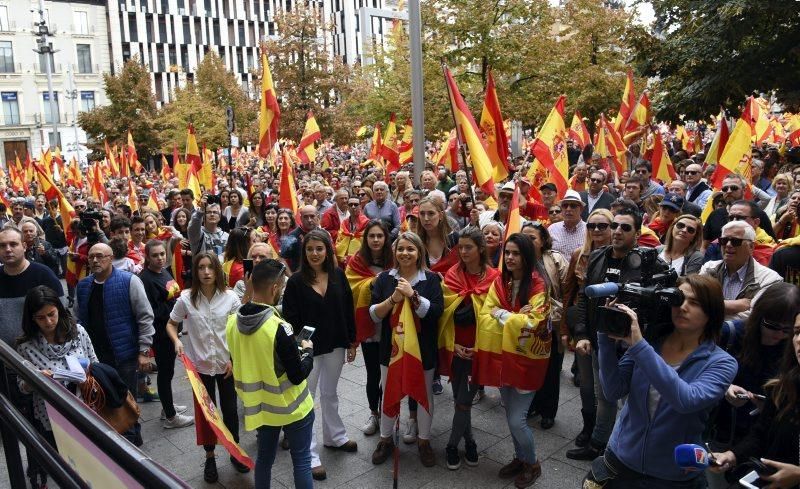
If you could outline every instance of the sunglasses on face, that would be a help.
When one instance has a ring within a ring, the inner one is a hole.
[[[640,175],[643,175],[648,173],[648,171],[643,169],[641,170],[637,170],[636,173]]]
[[[681,230],[685,230],[687,233],[691,234],[695,234],[697,230],[695,227],[689,226],[687,225],[683,222],[679,222],[675,224],[676,229]]]
[[[561,204],[561,207],[566,209],[579,208],[580,206],[580,204],[572,202],[566,202]]]
[[[616,230],[619,228],[621,228],[623,232],[630,232],[634,230],[633,225],[626,223],[611,222],[610,227],[612,230]]]
[[[740,187],[736,185],[732,185],[728,186],[724,186],[721,188],[722,192],[735,192],[740,190]]]
[[[357,207],[361,204],[359,203],[348,203],[348,206],[351,207]]]
[[[359,193],[358,196],[360,197],[364,197],[368,194],[364,193]]]
[[[686,170],[685,173],[687,175],[696,175],[700,173],[699,171],[694,171]]]
[[[549,215],[556,215],[560,213],[561,212],[560,209],[558,210],[552,210],[548,211]]]
[[[734,247],[740,247],[744,241],[750,241],[742,238],[722,237],[718,239],[720,244],[723,248],[729,244]]]
[[[766,319],[762,319],[762,325],[768,329],[774,331],[778,331],[791,336],[793,329],[793,325],[782,325],[779,323]]]
[[[603,179],[591,178],[590,177],[590,181],[593,183],[603,183]]]
[[[598,230],[599,231],[603,231],[609,228],[610,224],[608,223],[587,223],[586,226],[590,231]]]

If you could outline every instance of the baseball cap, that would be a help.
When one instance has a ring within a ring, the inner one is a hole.
[[[500,193],[505,192],[509,192],[513,193],[515,189],[515,184],[513,181],[509,181],[504,184],[500,190]]]
[[[676,211],[681,211],[684,203],[684,198],[674,193],[667,193],[659,205],[663,207],[668,207]]]
[[[539,190],[549,190],[555,192],[557,192],[557,188],[555,184],[553,183],[545,183],[539,187]]]

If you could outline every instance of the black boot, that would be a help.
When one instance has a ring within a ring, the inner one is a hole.
[[[604,453],[604,446],[599,446],[595,440],[591,440],[587,446],[568,450],[566,453],[566,457],[573,460],[582,460],[591,461]]]
[[[596,412],[588,412],[582,409],[581,412],[583,420],[583,429],[578,435],[575,440],[575,445],[578,447],[585,447],[589,442],[595,424]]]

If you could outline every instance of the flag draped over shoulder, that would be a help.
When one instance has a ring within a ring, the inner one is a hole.
[[[540,130],[534,143],[532,153],[550,173],[551,177],[557,188],[559,198],[563,196],[568,189],[568,181],[569,163],[566,149],[566,131],[564,117],[564,108],[567,96],[562,95],[556,102]]]
[[[314,116],[313,111],[309,111],[307,115],[307,119],[301,139],[297,149],[298,155],[302,162],[308,164],[315,162],[317,152],[315,146],[315,142],[321,139],[321,132]]]
[[[350,228],[350,218],[346,219],[341,223],[340,228],[336,236],[334,249],[337,260],[340,264],[344,263],[347,258],[354,255],[360,250],[365,229],[370,220],[363,213],[359,218],[355,228]]]
[[[185,366],[187,375],[196,399],[196,404],[201,407],[203,415],[219,441],[234,458],[251,469],[254,468],[254,462],[238,444],[234,440],[232,435],[225,425],[220,412],[209,395],[194,365],[186,355],[182,355],[181,358]]]
[[[487,293],[493,282],[500,272],[494,268],[488,267],[480,279],[469,277],[463,268],[459,265],[450,268],[445,275],[442,284],[444,303],[444,311],[438,322],[438,343],[439,355],[438,372],[450,377],[455,341],[455,328],[460,326],[454,326],[454,313],[466,299],[471,302],[476,320],[484,303]]]
[[[259,120],[259,156],[267,159],[273,146],[277,143],[278,137],[278,127],[280,119],[280,110],[266,53],[261,53],[262,71],[262,77],[261,98]]]
[[[518,312],[522,305],[519,300],[513,305],[510,301],[511,291],[507,285],[503,283],[502,275],[497,276],[487,294],[485,302],[478,317],[475,351],[473,359],[473,382],[480,385],[501,386],[506,385],[525,390],[539,390],[543,384],[550,356],[552,333],[548,324],[549,304],[544,281],[534,272],[531,282],[530,298],[525,302],[533,307],[529,313],[523,315]],[[500,320],[494,318],[491,313],[496,307],[508,312]]]
[[[459,91],[458,87],[449,69],[445,68],[445,75],[451,104],[456,124],[456,131],[460,144],[465,144],[469,152],[469,158],[473,171],[473,178],[478,186],[488,195],[495,196],[493,173],[493,168],[477,125],[467,105]]]
[[[383,394],[383,413],[390,417],[398,416],[400,409],[400,403],[404,397],[408,396],[416,400],[426,411],[430,412],[430,405],[427,393],[418,335],[420,327],[418,318],[414,314],[412,305],[408,298],[404,298],[403,302],[395,306],[390,319],[391,329],[391,352]]]
[[[488,74],[486,93],[480,120],[480,126],[485,135],[487,144],[487,153],[493,167],[493,177],[496,182],[504,181],[510,173],[508,164],[509,151],[508,140],[504,126],[492,71],[490,70]]]
[[[354,303],[356,332],[356,342],[360,343],[370,337],[374,336],[376,327],[369,314],[369,308],[371,304],[371,287],[376,275],[360,255],[357,253],[352,256],[348,262],[345,270],[345,274],[351,289]]]

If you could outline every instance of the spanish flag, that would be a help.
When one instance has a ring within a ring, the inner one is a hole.
[[[376,275],[364,260],[359,253],[355,253],[348,261],[345,270],[345,274],[351,289],[354,303],[356,330],[356,342],[360,343],[371,337],[375,334],[375,324],[372,320],[369,314],[369,308],[371,304],[371,288]]]
[[[403,132],[403,136],[398,146],[399,154],[399,163],[402,165],[413,161],[413,135],[412,120],[408,119],[405,124]]]
[[[576,145],[582,148],[591,143],[591,139],[587,128],[581,117],[580,113],[576,110],[573,116],[569,130],[568,137],[574,141]]]
[[[730,136],[730,132],[726,115],[724,109],[722,109],[718,118],[717,129],[715,135],[704,161],[705,166],[719,163],[719,159],[722,154]]]
[[[380,154],[384,159],[386,163],[386,174],[387,174],[393,171],[398,171],[400,167],[399,160],[399,155],[396,122],[396,116],[393,112],[388,123],[381,148]]]
[[[618,115],[613,126],[618,133],[623,133],[625,123],[627,122],[632,112],[636,102],[636,98],[633,80],[633,75],[632,70],[628,68],[626,76],[626,80]]]
[[[132,211],[138,211],[139,209],[138,199],[136,187],[133,182],[133,178],[128,181],[128,204]]]
[[[62,228],[65,232],[69,232],[71,221],[77,215],[73,207],[60,190],[54,183],[51,176],[45,174],[45,170],[40,165],[34,164],[35,169],[38,175],[40,185],[39,190],[44,193],[47,200],[57,199],[59,204],[59,211],[62,218]]]
[[[149,196],[147,204],[147,207],[153,210],[157,211],[159,210],[158,203],[158,195],[154,187],[150,187]]]
[[[293,172],[290,163],[290,158],[287,151],[285,149],[282,156],[282,161],[280,181],[279,206],[282,208],[291,209],[294,216],[297,213],[298,205],[295,185]]]
[[[420,348],[417,334],[420,328],[419,321],[415,315],[409,298],[404,298],[403,302],[395,306],[390,320],[391,328],[391,352],[383,396],[383,413],[390,417],[398,416],[400,409],[400,404],[403,398],[407,396],[414,399],[429,412],[431,411],[426,388]]]
[[[317,152],[315,146],[315,142],[321,139],[320,129],[314,116],[313,111],[309,111],[307,115],[304,131],[297,149],[300,160],[306,164],[312,164],[315,162]]]
[[[453,77],[448,68],[444,68],[450,101],[456,124],[456,132],[459,139],[459,143],[466,146],[469,152],[469,162],[473,168],[473,178],[478,186],[489,196],[495,196],[493,173],[493,167],[486,150],[484,142],[477,125],[466,103],[463,98]]]
[[[504,126],[498,97],[492,72],[489,69],[485,97],[479,125],[485,134],[487,145],[487,153],[493,167],[493,177],[496,182],[502,182],[507,178],[510,172],[508,160],[509,154],[508,140]]]
[[[569,188],[568,183],[569,163],[566,148],[566,132],[564,116],[564,109],[566,96],[562,95],[556,102],[538,134],[533,146],[532,153],[550,173],[558,191],[558,196],[562,197]]]
[[[224,446],[227,451],[241,463],[245,465],[251,469],[254,468],[254,462],[234,440],[232,435],[225,425],[221,416],[221,412],[216,406],[214,402],[208,393],[193,363],[186,355],[182,355],[181,357],[186,369],[186,372],[194,393],[195,415],[198,416],[198,408],[219,442]],[[201,430],[201,423],[196,423],[196,430]]]
[[[454,129],[452,130],[448,139],[442,143],[440,151],[435,159],[436,164],[444,166],[452,172],[457,172],[459,167],[458,156],[457,137]]]
[[[659,180],[665,184],[667,184],[678,178],[666,149],[660,131],[656,130],[653,133],[653,149],[651,157],[652,174],[655,179]]]
[[[199,201],[201,197],[200,181],[200,177],[203,167],[200,151],[196,139],[194,126],[190,123],[187,129],[187,135],[185,155],[185,163],[187,164],[186,187],[193,191],[195,200]]]
[[[755,104],[751,103],[753,97],[750,97],[741,116],[737,122],[723,151],[720,157],[719,162],[710,180],[711,186],[715,189],[720,189],[726,176],[732,173],[739,173],[741,176],[750,171],[750,166],[752,161],[751,142],[754,132],[751,109]]]
[[[459,264],[450,268],[445,275],[442,283],[444,302],[444,311],[438,322],[439,330],[438,339],[439,357],[438,370],[442,375],[450,376],[456,335],[456,327],[454,323],[454,316],[455,312],[465,300],[470,301],[472,305],[476,321],[485,301],[488,291],[495,279],[501,273],[497,269],[488,267],[483,277],[477,277],[467,274],[463,267]],[[474,325],[472,331],[464,333],[472,335],[472,344],[463,346],[473,347],[474,343],[475,332],[478,325]]]
[[[259,156],[262,158],[267,158],[272,148],[276,143],[278,139],[278,127],[280,119],[280,109],[266,53],[262,52],[261,56],[262,68],[262,79],[261,98],[259,120]]]
[[[380,123],[377,123],[374,129],[370,151],[368,159],[374,160],[377,164],[382,165],[379,161],[382,148],[381,127]]]
[[[351,228],[349,218],[342,222],[339,230],[336,234],[335,247],[335,253],[339,264],[345,263],[345,260],[358,252],[361,248],[364,231],[370,220],[363,213],[359,218],[355,228]]]
[[[473,362],[473,382],[481,385],[498,386],[510,386],[525,390],[539,390],[543,384],[550,356],[552,331],[548,325],[549,302],[544,281],[535,271],[531,278],[530,297],[523,302],[518,298],[513,304],[510,302],[511,292],[503,281],[502,275],[498,275],[490,288],[478,318],[478,324]],[[501,321],[492,316],[492,312],[496,308],[509,312]],[[525,303],[533,307],[529,313],[523,314],[518,312]]]
[[[67,255],[67,269],[65,275],[65,279],[68,285],[73,287],[76,286],[79,281],[87,276],[87,272],[85,264],[86,259],[85,255],[82,260],[73,258],[73,254],[78,254],[79,248],[78,243],[80,239],[76,236],[71,238],[71,241],[69,247],[69,252]]]

